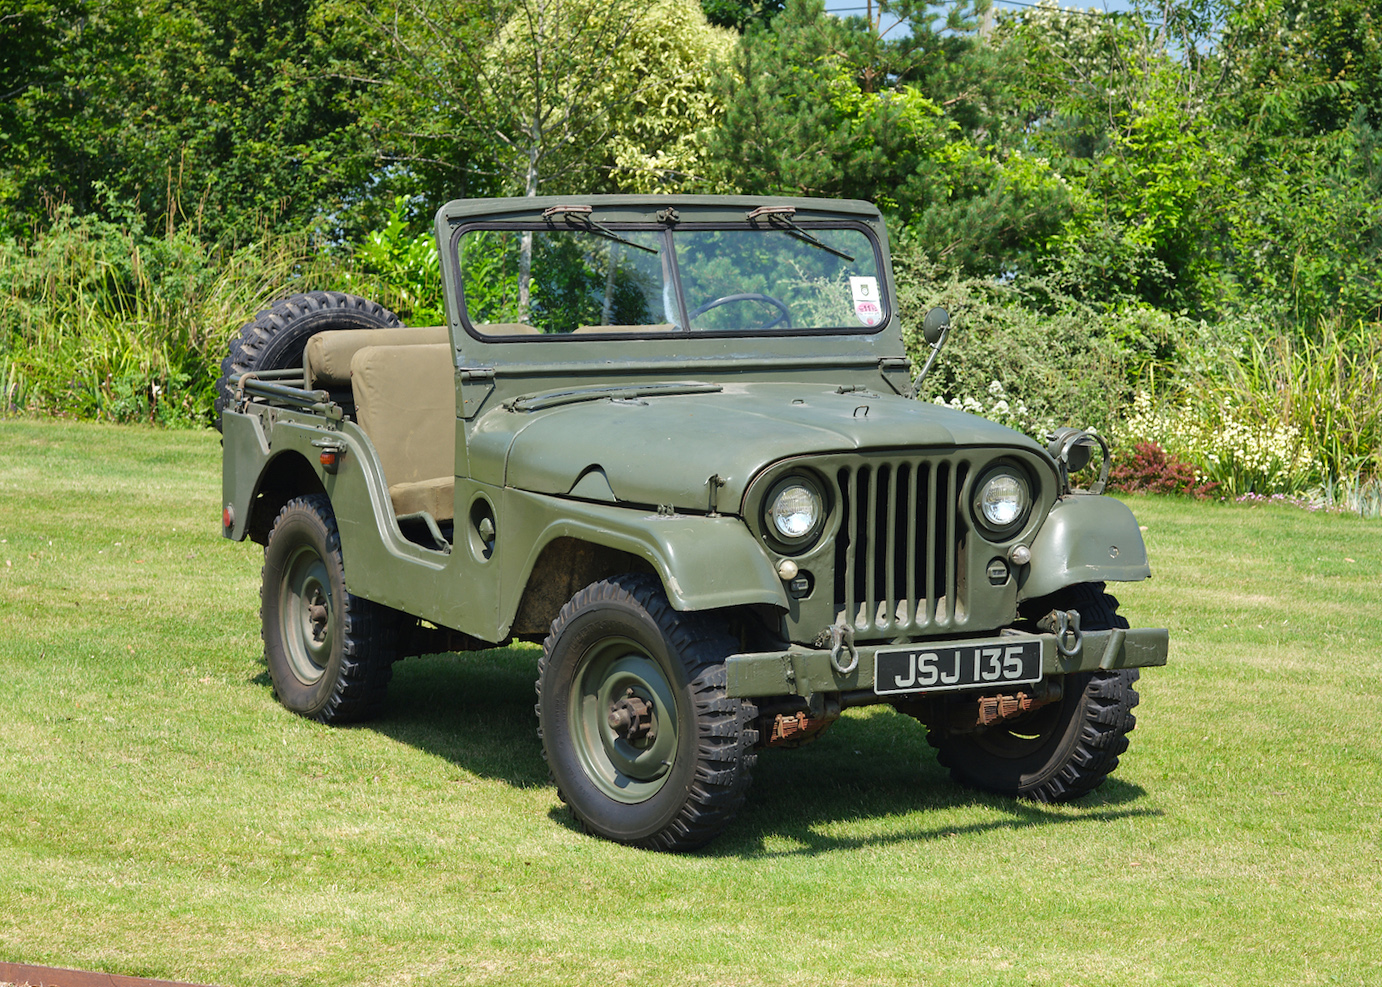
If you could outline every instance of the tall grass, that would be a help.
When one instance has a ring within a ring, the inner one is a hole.
[[[309,234],[268,232],[249,244],[225,247],[206,244],[184,227],[155,238],[140,231],[140,222],[74,216],[68,207],[55,208],[47,226],[27,241],[0,241],[0,412],[23,412],[117,421],[143,420],[169,424],[196,424],[211,420],[214,385],[229,336],[267,302],[312,279],[309,270],[320,261]]]
[[[1382,472],[1382,345],[1377,324],[1357,323],[1343,327],[1325,321],[1310,337],[1286,334],[1246,335],[1240,348],[1205,353],[1203,362],[1182,370],[1176,381],[1157,396],[1141,393],[1121,432],[1126,440],[1152,441],[1195,465],[1202,480],[1217,483],[1223,495],[1314,494],[1321,502],[1347,504],[1352,510],[1369,499],[1363,494],[1333,496],[1334,490],[1365,490]]]
[[[1246,358],[1228,364],[1229,372],[1218,386],[1208,389],[1209,399],[1229,402],[1263,420],[1274,419],[1292,424],[1320,464],[1321,480],[1377,475],[1382,465],[1382,325],[1359,322],[1341,328],[1328,321],[1321,323],[1316,337],[1299,338],[1283,334],[1253,339]]]

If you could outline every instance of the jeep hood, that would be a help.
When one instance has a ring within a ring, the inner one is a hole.
[[[471,476],[528,491],[645,506],[667,505],[683,511],[704,512],[710,505],[710,476],[723,480],[717,499],[719,510],[736,514],[750,480],[763,468],[784,458],[871,449],[924,448],[944,452],[960,447],[1040,448],[1031,439],[996,423],[940,406],[856,389],[780,383],[688,385],[698,391],[658,393],[659,385],[620,392],[609,388],[517,400],[483,415],[468,439]]]

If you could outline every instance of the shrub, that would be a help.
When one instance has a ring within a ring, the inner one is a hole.
[[[116,222],[95,216],[75,217],[69,208],[55,208],[47,225],[28,240],[0,240],[0,413],[20,411],[96,419],[188,425],[209,423],[213,414],[214,386],[230,335],[272,299],[297,289],[316,253],[309,235],[275,232],[241,247],[218,247],[201,242],[189,229],[174,229],[159,237],[145,235],[142,218],[126,216]]]
[[[1049,283],[1030,277],[1019,284],[994,279],[947,277],[905,240],[894,251],[899,308],[908,355],[919,368],[925,361],[929,348],[920,334],[923,317],[935,305],[945,306],[954,326],[943,354],[924,383],[922,398],[973,411],[975,403],[992,406],[991,389],[997,384],[1008,407],[1007,418],[1018,418],[1027,425],[1004,421],[1040,438],[1056,425],[1092,427],[1105,434],[1115,431],[1132,399],[1138,380],[1171,359],[1179,340],[1194,333],[1197,324],[1150,309],[1100,311],[1059,293]],[[1024,407],[1022,415],[1011,415],[1011,408]]]
[[[1202,481],[1216,483],[1222,495],[1233,497],[1249,492],[1261,494],[1304,492],[1317,475],[1319,465],[1297,426],[1276,420],[1264,421],[1254,415],[1254,410],[1183,395],[1177,403],[1154,406],[1151,394],[1142,390],[1134,401],[1133,413],[1122,427],[1122,436],[1134,442],[1153,443],[1192,465]]]
[[[1198,499],[1211,499],[1218,487],[1217,483],[1202,481],[1191,464],[1168,453],[1154,442],[1139,442],[1134,445],[1131,453],[1119,459],[1110,472],[1109,479],[1110,489],[1127,492],[1187,495]]]

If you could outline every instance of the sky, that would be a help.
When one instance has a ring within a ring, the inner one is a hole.
[[[1131,0],[1058,0],[1059,6],[1101,10],[1110,12],[1131,10]],[[863,16],[868,11],[867,0],[826,0],[826,8],[828,12],[844,16],[852,15]],[[993,0],[996,8],[1011,10],[1018,10],[1026,6],[1036,5],[1034,0]]]

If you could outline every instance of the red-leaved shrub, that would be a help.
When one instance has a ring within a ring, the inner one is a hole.
[[[1199,499],[1212,499],[1219,484],[1198,481],[1193,465],[1166,452],[1158,443],[1140,442],[1134,445],[1131,454],[1119,460],[1110,472],[1109,488],[1120,491],[1186,495]]]

